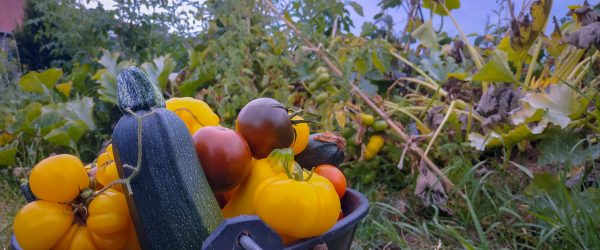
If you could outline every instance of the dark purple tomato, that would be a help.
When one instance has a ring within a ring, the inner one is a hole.
[[[257,159],[261,159],[267,157],[274,149],[287,148],[292,145],[294,138],[294,130],[287,110],[284,105],[271,98],[258,98],[245,105],[239,113],[236,122],[236,129],[247,141],[253,157]]]
[[[234,130],[222,127],[214,126],[207,126],[200,129],[193,135],[193,139],[197,154],[207,179],[214,193],[219,194],[233,189],[247,178],[251,170],[252,158],[248,145],[244,138]]]

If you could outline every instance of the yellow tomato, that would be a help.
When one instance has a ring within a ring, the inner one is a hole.
[[[116,163],[113,161],[103,166],[99,166],[96,173],[96,179],[102,186],[106,186],[114,181],[118,180],[119,176],[117,170]],[[113,186],[115,190],[121,192],[123,191],[121,183],[117,185]]]
[[[132,250],[141,250],[141,246],[140,246],[136,231],[134,226],[132,222],[129,227],[130,232],[129,233],[129,240],[125,248],[125,249]]]
[[[87,219],[87,224],[89,228],[93,233],[102,234],[112,234],[126,229],[130,222],[130,216],[125,197],[122,193],[111,189],[109,189],[104,192],[93,199],[88,208],[89,215]]]
[[[36,197],[42,200],[64,203],[74,200],[79,194],[81,190],[89,186],[89,178],[83,164],[80,159],[72,155],[64,154],[49,157],[41,161],[32,169],[29,181],[30,186],[33,193]]]
[[[365,150],[364,156],[366,160],[372,159],[379,152],[383,146],[385,141],[383,137],[379,135],[374,135],[370,137]]]
[[[53,202],[40,200],[29,203],[19,210],[15,218],[13,227],[16,238],[22,248],[26,250],[33,249],[51,249],[68,230],[72,223],[74,218],[73,212],[69,205],[60,204]]]
[[[222,213],[225,218],[229,218],[241,215],[248,215],[255,214],[253,199],[256,189],[264,180],[274,176],[275,173],[267,158],[259,160],[253,159],[251,171],[247,178],[239,187],[235,194],[228,202],[223,209]]]
[[[97,167],[101,167],[106,165],[113,161],[113,160],[108,152],[106,152],[99,155],[96,160],[96,165]]]
[[[130,231],[128,226],[126,229],[115,233],[109,234],[101,234],[93,232],[90,232],[92,238],[95,244],[101,249],[124,249],[127,244],[130,238]]]
[[[211,109],[208,104],[200,100],[188,97],[184,97],[182,98],[172,98],[166,101],[166,108],[179,116],[181,120],[185,123],[190,133],[190,134],[194,134],[196,131],[205,126],[215,126],[219,124],[219,118]]]
[[[293,238],[302,238],[316,236],[324,233],[332,227],[337,221],[341,208],[340,201],[334,187],[329,180],[314,173],[309,181],[302,181],[291,179],[285,174],[280,174],[264,181],[260,185],[254,195],[254,206],[257,214],[261,219],[278,233]]]
[[[114,160],[114,156],[112,144],[109,144],[106,148],[105,153],[106,153],[110,156],[109,158],[110,160]]]
[[[301,123],[293,125],[293,127],[295,131],[295,139],[292,145],[293,151],[294,151],[294,155],[296,155],[300,153],[305,149],[308,144],[309,141],[310,131],[309,127],[307,123]],[[296,116],[291,119],[294,120],[304,120],[301,116]]]
[[[67,232],[62,237],[59,241],[52,249],[55,250],[77,250],[82,249],[91,250],[98,249],[92,238],[89,229],[84,225],[80,225],[76,223],[72,225]]]

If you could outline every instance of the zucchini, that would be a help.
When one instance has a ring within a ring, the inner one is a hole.
[[[220,210],[197,157],[192,139],[183,121],[175,114],[165,108],[165,101],[156,87],[149,81],[141,70],[135,67],[129,67],[118,75],[118,106],[124,114],[115,127],[112,136],[115,158],[120,178],[127,178],[135,171],[130,168],[124,168],[124,163],[136,168],[138,159],[138,117],[146,115],[142,120],[141,137],[141,163],[140,168],[130,181],[131,193],[126,196],[131,216],[141,245],[143,249],[200,249],[203,242],[209,235],[223,220]]]

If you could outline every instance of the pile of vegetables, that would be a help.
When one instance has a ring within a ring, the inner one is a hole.
[[[21,208],[15,217],[14,230],[17,241],[23,249],[140,249],[135,229],[132,223],[123,190],[120,185],[108,186],[103,189],[103,184],[108,185],[112,179],[118,179],[110,145],[106,151],[97,158],[96,162],[85,166],[78,157],[67,154],[63,154],[51,156],[39,162],[32,170],[29,180],[30,189],[37,199]]]
[[[94,162],[85,166],[78,157],[71,155],[55,155],[42,160],[32,170],[28,184],[37,200],[25,205],[17,214],[14,225],[15,237],[23,249],[100,249],[187,248],[199,246],[223,219],[243,215],[257,215],[287,243],[299,239],[320,235],[331,229],[336,222],[343,217],[340,200],[346,193],[346,177],[337,167],[344,159],[345,139],[331,132],[310,134],[309,122],[300,117],[300,111],[291,111],[276,100],[269,98],[258,98],[245,105],[238,114],[234,129],[219,126],[219,118],[205,102],[192,98],[174,98],[164,101],[153,85],[139,69],[132,67],[119,74],[119,106],[124,115],[114,129],[112,142]]]
[[[276,100],[269,98],[258,98],[245,105],[237,116],[235,130],[218,126],[202,126],[206,123],[200,118],[187,123],[188,127],[202,127],[193,133],[193,138],[200,161],[211,187],[221,206],[223,217],[229,218],[241,215],[257,215],[287,242],[297,239],[315,236],[325,233],[341,218],[341,199],[346,191],[346,180],[342,172],[334,165],[338,165],[343,161],[344,155],[343,149],[345,143],[342,137],[329,132],[310,135],[309,122],[297,115],[301,112],[292,112]],[[183,107],[191,112],[177,113],[185,115],[195,112],[193,106],[207,106],[202,101],[196,100],[196,104]],[[298,156],[298,162],[293,158]]]

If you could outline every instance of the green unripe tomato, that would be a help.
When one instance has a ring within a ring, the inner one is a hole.
[[[318,68],[317,66],[316,73],[319,74],[328,73],[328,72],[327,68],[320,66]]]
[[[375,130],[373,131],[380,132],[386,130],[388,128],[388,124],[387,123],[385,120],[378,120],[373,123],[372,128]]]
[[[341,134],[344,138],[349,139],[353,134],[354,136],[355,131],[352,127],[346,127],[341,130]]]
[[[315,99],[317,103],[321,104],[325,102],[329,97],[328,93],[327,92],[323,92],[318,95],[317,95],[316,99]]]
[[[316,82],[321,83],[325,83],[329,82],[330,78],[329,74],[327,73],[322,73],[318,75],[316,79]]]
[[[315,91],[319,89],[320,85],[320,83],[315,81],[316,82],[311,82],[308,87],[308,90],[313,91]]]
[[[366,126],[371,126],[374,122],[374,117],[371,115],[363,113],[360,113],[361,123]]]

